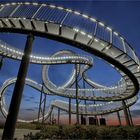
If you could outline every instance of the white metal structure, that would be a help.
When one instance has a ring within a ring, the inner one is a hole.
[[[122,77],[116,84],[109,87],[100,84],[90,80],[86,75],[86,71],[92,66],[93,62],[91,58],[77,55],[72,52],[64,51],[59,52],[49,57],[31,55],[31,63],[44,64],[78,64],[79,68],[81,63],[85,65],[77,72],[83,77],[85,81],[93,87],[93,89],[79,89],[78,98],[83,99],[101,101],[107,101],[106,106],[112,106],[112,104],[116,104],[116,109],[108,108],[104,110],[103,108],[95,113],[93,111],[96,106],[91,105],[90,107],[86,107],[89,111],[87,114],[102,114],[122,109],[122,105],[118,103],[122,100],[127,100],[127,106],[132,105],[136,100],[136,96],[139,90],[140,78],[140,63],[138,58],[135,52],[128,42],[117,32],[112,29],[108,26],[101,22],[89,16],[74,10],[68,9],[54,5],[33,3],[26,2],[24,3],[8,3],[0,5],[0,32],[14,32],[18,33],[27,34],[31,32],[37,36],[45,37],[62,42],[73,45],[78,48],[82,49],[103,59],[108,62],[112,66],[120,73]],[[45,84],[46,89],[53,94],[57,95],[71,98],[75,98],[75,89],[70,88],[74,80],[76,73],[74,69],[71,77],[62,87],[58,87],[49,80],[46,75],[46,71],[48,70],[49,66],[45,65],[42,71],[42,78]],[[10,46],[2,41],[0,43],[0,54],[3,56],[18,60],[21,60],[23,53],[22,51]],[[55,101],[52,105],[67,111],[67,103]],[[27,79],[26,82],[30,85],[40,91],[40,85],[36,84],[31,80]],[[13,83],[12,79],[7,81],[1,89],[1,96],[4,90],[9,84]],[[83,104],[80,107],[80,113],[86,114],[85,113],[83,110]],[[65,54],[65,57],[61,56]],[[75,112],[73,108],[73,113]],[[1,102],[2,105],[2,99]]]

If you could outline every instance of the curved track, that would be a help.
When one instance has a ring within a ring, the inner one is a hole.
[[[117,96],[121,96],[126,89],[126,86],[125,81],[121,80],[115,85],[111,87],[107,87],[96,83],[87,78],[83,78],[86,82],[90,81],[90,86],[91,84],[92,88],[87,89],[79,89],[78,92],[78,98],[82,100],[84,99],[89,100],[97,100],[97,95],[100,99],[100,96],[106,97]],[[49,61],[46,61],[46,64],[50,63],[51,60],[52,64],[57,64],[61,59],[61,64],[67,64],[67,60],[70,64],[77,64],[78,66],[78,74],[82,77],[86,77],[86,72],[92,65],[93,61],[90,57],[80,56],[77,55],[70,51],[65,50],[61,51],[60,51],[49,57],[45,57],[45,59]],[[42,71],[42,78],[46,86],[44,87],[43,88],[43,92],[46,94],[50,94],[50,90],[52,95],[53,94],[70,98],[76,98],[75,91],[76,93],[75,88],[70,88],[73,84],[75,82],[75,78],[76,70],[74,69],[70,77],[71,77],[65,84],[60,87],[58,87],[52,83],[49,79],[45,78],[50,76],[49,75],[45,76],[47,70],[47,74],[48,73],[49,65],[47,68],[45,64]],[[123,109],[123,106],[121,101],[115,101],[117,102],[110,101],[109,102],[97,104],[95,105],[88,105],[86,106],[81,104],[79,107],[79,113],[81,114],[96,115],[105,114],[117,111]],[[7,113],[6,109],[4,108],[5,104],[4,99],[4,94],[6,90],[7,87],[16,82],[16,78],[13,78],[6,80],[3,84],[0,90],[1,99],[1,110],[4,116],[6,117]],[[68,102],[64,102],[59,100],[54,100],[51,104],[47,113],[44,118],[48,118],[54,107],[56,107],[68,112],[69,110]],[[39,91],[42,91],[42,85],[30,79],[26,79],[26,84]],[[127,100],[127,106],[131,106],[133,104],[137,101],[137,97],[133,97],[133,98]],[[71,112],[76,114],[76,105],[74,104],[73,103]],[[24,120],[20,120],[18,121],[24,122],[28,122],[37,121],[38,119],[28,121]],[[84,67],[80,68],[80,64],[85,64]],[[38,58],[38,56],[34,56],[33,58]],[[13,46],[11,50],[14,50]],[[33,61],[31,56],[31,62]],[[79,70],[82,69],[82,71]],[[42,119],[41,117],[40,120]]]
[[[78,89],[78,98],[81,99],[93,100],[102,101],[113,101],[113,103],[118,103],[122,100],[128,100],[128,106],[135,102],[136,97],[135,97],[139,90],[140,76],[140,67],[139,60],[135,52],[127,41],[118,33],[103,23],[89,16],[70,9],[63,8],[58,6],[45,4],[31,3],[25,2],[27,3],[9,3],[0,5],[0,32],[13,32],[26,34],[31,33],[37,36],[45,37],[72,45],[85,51],[95,55],[105,60],[106,61],[120,73],[122,77],[116,84],[110,87],[105,86],[90,80],[91,79],[87,77],[86,72],[92,66],[93,62],[91,58],[77,55],[72,52],[64,51],[59,52],[49,57],[31,55],[30,63],[45,64],[76,64],[81,68],[80,64],[85,64],[82,68],[78,70],[78,74],[89,84],[94,88],[92,89]],[[53,94],[66,97],[75,98],[75,89],[70,88],[74,81],[76,72],[74,69],[71,77],[62,87],[58,87],[52,83],[48,78],[47,80],[46,72],[49,68],[49,65],[44,65],[42,72],[42,78],[44,82],[46,89]],[[0,48],[0,54],[6,57],[13,58],[11,59],[22,60],[23,52],[10,46],[6,44],[1,41]],[[56,106],[62,108],[67,105],[61,106],[59,101],[56,101]],[[103,113],[103,110],[97,112],[94,114],[99,114]],[[8,81],[4,88],[6,88],[11,81]],[[121,104],[120,107],[116,108],[117,111],[121,108]],[[113,108],[106,112],[112,112]],[[3,91],[0,92],[3,94]],[[67,110],[66,108],[63,110]]]
[[[110,113],[121,110],[124,108],[121,101],[117,101],[113,102],[114,101],[108,101],[110,102],[99,103],[95,104],[87,105],[86,106],[82,104],[79,105],[79,114],[94,115],[98,115]],[[5,104],[4,95],[7,87],[16,82],[16,78],[11,78],[4,82],[3,85],[0,90],[1,96],[1,100],[0,104],[1,110],[5,118],[7,115],[7,110],[5,108]],[[59,108],[64,111],[69,112],[69,106],[68,102],[65,102],[61,100],[54,100],[56,101],[52,101],[47,112],[44,117],[46,119],[48,118],[52,111],[54,107]],[[38,83],[37,82],[30,79],[26,79],[26,83],[24,84],[28,85],[37,90],[40,91],[42,90],[42,85]],[[126,104],[128,108],[130,106],[132,105],[137,101],[137,97],[136,96],[130,99],[126,100]],[[72,104],[71,109],[71,113],[75,114],[76,112],[76,104]],[[23,120],[19,119],[18,121],[23,122],[34,122],[39,120],[37,119],[31,120]],[[44,93],[49,95],[50,94],[46,88],[44,86],[43,91]],[[40,120],[42,119],[42,117],[38,119]]]

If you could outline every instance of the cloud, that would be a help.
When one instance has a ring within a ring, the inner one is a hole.
[[[135,106],[140,106],[140,101],[136,103]]]
[[[131,113],[132,117],[139,117],[140,115],[140,110],[136,109],[138,110],[132,110]]]
[[[22,98],[24,99],[28,97],[27,96],[23,94]]]
[[[36,97],[32,96],[28,98],[33,99]]]
[[[6,96],[11,96],[11,94],[9,93],[7,93]]]
[[[12,93],[14,91],[10,89],[5,90],[9,93]]]
[[[34,107],[35,110],[38,110],[40,108],[38,107]]]
[[[25,101],[32,101],[29,99],[25,99]]]
[[[34,101],[35,104],[39,104],[39,101]]]
[[[26,111],[36,111],[33,109],[23,109]]]

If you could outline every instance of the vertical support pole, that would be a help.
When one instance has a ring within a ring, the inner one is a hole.
[[[32,50],[32,46],[34,38],[35,37],[31,34],[29,34],[27,38],[26,45],[25,44],[24,54],[21,61],[20,67],[18,73],[17,78],[14,89],[11,101],[9,108],[8,114],[7,117],[5,124],[3,133],[2,140],[13,139],[16,125],[17,117],[18,119],[18,114],[20,106],[23,90],[24,88],[25,80],[27,73],[28,67],[30,60],[30,55]]]
[[[86,104],[87,104],[86,100],[84,100],[85,108],[85,113],[87,113],[87,111]]]
[[[99,123],[97,115],[95,115],[96,123],[97,126],[99,126]],[[93,101],[94,105],[96,104],[95,100]],[[96,111],[96,105],[95,107],[95,113]],[[93,94],[94,96],[94,91]]]
[[[124,108],[123,111],[124,109],[124,114],[126,119],[126,123],[129,127],[131,124],[130,123],[129,116],[127,111],[127,107],[125,101],[123,99],[122,104]]]
[[[52,124],[52,112],[50,115],[50,124]]]
[[[85,116],[86,121],[85,125],[87,125],[87,111],[86,104],[87,104],[86,100],[84,100],[85,110],[86,115]]]
[[[42,105],[41,101],[42,103],[42,98],[43,94],[41,89],[41,92],[39,105],[38,118],[38,123],[39,121],[41,110],[41,103]],[[42,85],[42,87],[43,87],[43,86]]]
[[[96,123],[97,126],[99,126],[99,123],[97,115],[95,115]]]
[[[128,110],[128,112],[130,120],[132,127],[134,125],[133,122],[133,121],[129,107],[127,108]]]
[[[54,112],[52,115],[52,124],[54,124]]]
[[[121,127],[122,123],[121,125],[121,120],[120,115],[118,110],[117,113],[119,124]]]
[[[75,76],[76,80],[75,78],[76,84],[75,82],[76,86],[75,84],[76,88],[76,118],[77,122],[75,123],[79,124],[79,108],[78,95],[78,76],[77,69],[77,65],[75,63],[76,74],[76,78]]]
[[[84,101],[85,108],[85,112],[86,116],[85,114],[86,120],[86,125],[87,123],[87,108],[86,107],[87,103],[85,99]],[[85,84],[84,78],[83,80],[83,87],[85,90],[86,85]],[[84,93],[85,93],[85,92],[84,91]],[[86,94],[85,95],[86,97]]]
[[[3,61],[4,57],[2,56],[1,55],[0,62],[0,70],[1,70],[3,65]]]
[[[43,111],[42,116],[43,118],[42,121],[43,124],[45,120],[44,115],[45,117],[46,104],[46,94],[43,93],[44,95],[43,103],[44,101],[43,107]]]
[[[39,118],[43,117],[42,118],[42,125],[44,123],[45,119],[44,117],[46,108],[46,93],[45,95],[43,91],[44,83],[42,83],[41,93],[40,98],[39,109],[38,114],[38,123],[40,121]]]
[[[99,125],[98,120],[97,114],[96,116],[95,114],[96,123],[97,127]],[[95,106],[96,103],[94,99],[93,103]],[[96,106],[95,108],[95,113],[96,111]],[[94,93],[93,94],[94,96]]]
[[[58,108],[58,126],[60,122],[60,108]]]
[[[69,98],[69,124],[71,124],[71,98]]]

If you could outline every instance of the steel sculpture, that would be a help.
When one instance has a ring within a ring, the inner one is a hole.
[[[139,90],[140,78],[140,63],[138,58],[135,52],[126,39],[117,32],[108,26],[92,17],[89,16],[74,10],[69,9],[54,5],[46,4],[42,4],[26,2],[24,3],[20,2],[18,3],[8,3],[0,5],[0,32],[8,32],[25,34],[34,36],[38,36],[62,42],[68,44],[72,45],[83,50],[99,57],[110,63],[108,64],[121,74],[121,78],[116,84],[109,87],[100,84],[93,81],[86,75],[86,71],[91,68],[93,64],[93,60],[88,57],[78,55],[73,52],[67,51],[62,51],[55,54],[49,57],[30,55],[30,63],[44,64],[42,71],[42,77],[45,87],[43,92],[47,94],[49,93],[65,97],[84,100],[88,100],[101,101],[106,102],[102,104],[90,105],[85,105],[79,104],[78,114],[90,114],[94,115],[103,114],[120,110],[124,108],[124,106],[121,102],[125,100],[125,108],[135,103],[137,99],[136,96]],[[57,64],[75,64],[78,70],[74,69],[71,77],[65,84],[60,87],[58,87],[49,80],[46,74],[49,68],[48,64],[52,65]],[[25,55],[23,51],[17,49],[6,44],[1,41],[0,44],[0,52],[1,56],[23,61]],[[54,106],[64,110],[68,112],[70,108],[72,113],[77,113],[76,105],[72,103],[71,108],[67,102],[59,101],[54,101],[51,105],[49,111],[46,115],[46,118]],[[3,85],[1,89],[1,110],[6,117],[7,112],[3,106],[3,97],[5,89],[11,84],[15,82],[20,85],[21,80],[18,81],[19,76],[16,78],[7,80]],[[84,88],[83,89],[71,88],[71,87],[75,81],[75,77],[77,74],[81,76],[87,84],[94,88],[90,89]],[[41,90],[42,86],[34,81],[26,78],[25,83],[38,90]],[[13,138],[13,134],[14,130],[10,130],[13,131],[10,136],[6,137],[7,132],[5,127],[5,135],[2,139],[9,138]],[[15,115],[14,119],[16,123],[17,114]],[[17,107],[18,108],[20,104],[20,100],[19,99]],[[7,122],[11,119],[7,118]],[[19,94],[22,95],[22,90]],[[26,77],[24,75],[21,79]],[[24,84],[20,87],[23,88]],[[85,64],[81,67],[81,64]],[[18,109],[15,111],[18,113]],[[61,56],[64,54],[66,56]],[[13,100],[15,100],[13,95]],[[114,109],[112,104],[114,104]],[[13,127],[15,124],[13,122]],[[9,107],[12,108],[12,105]]]

